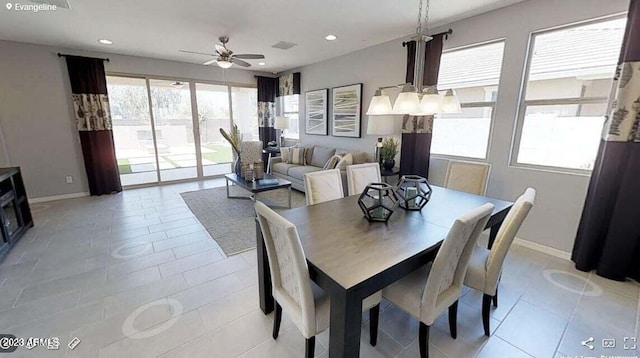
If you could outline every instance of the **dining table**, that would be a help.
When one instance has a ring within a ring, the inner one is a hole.
[[[358,195],[351,196],[318,204],[280,211],[280,215],[295,225],[306,257],[310,278],[330,296],[330,327],[329,358],[359,357],[362,316],[362,300],[428,263],[434,259],[439,247],[457,218],[486,203],[492,203],[495,207],[485,228],[490,230],[488,244],[490,248],[504,219],[512,206],[512,202],[431,185],[432,193],[429,201],[421,211],[411,211],[396,207],[387,222],[368,222],[358,204]],[[256,221],[257,264],[260,308],[266,315],[273,311],[274,305],[268,259],[260,227]]]

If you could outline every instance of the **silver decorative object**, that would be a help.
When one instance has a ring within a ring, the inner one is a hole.
[[[371,221],[387,222],[398,204],[398,198],[395,192],[395,188],[389,184],[383,183],[371,183],[365,187],[358,200],[358,204],[363,212],[368,221],[373,222]]]
[[[396,192],[399,198],[399,205],[406,210],[413,210],[418,211],[422,209],[430,199],[432,191],[431,187],[426,179],[420,176],[414,175],[406,175],[401,177],[397,185]]]

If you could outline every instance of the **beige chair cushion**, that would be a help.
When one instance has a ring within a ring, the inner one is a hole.
[[[353,158],[351,154],[349,153],[345,155],[342,158],[337,164],[335,168],[341,170],[345,170],[347,166],[352,165],[353,163]]]
[[[352,165],[347,167],[347,177],[348,191],[349,195],[356,195],[362,193],[365,187],[371,183],[378,183],[382,182],[380,170],[380,166],[376,163],[367,163],[365,164]]]
[[[304,174],[304,180],[306,199],[307,205],[312,205],[332,200],[343,198],[344,196],[340,171],[336,169],[330,170],[322,170]]]
[[[486,279],[486,268],[487,262],[489,255],[489,250],[485,248],[480,246],[476,246],[473,251],[469,266],[467,273],[465,277],[464,284],[469,287],[476,289],[480,291],[484,291]]]
[[[483,163],[456,161],[450,161],[447,170],[445,177],[445,187],[451,189],[479,195],[485,195],[490,168],[489,164]]]

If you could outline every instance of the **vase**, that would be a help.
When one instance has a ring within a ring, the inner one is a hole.
[[[395,164],[395,159],[391,158],[392,159],[384,158],[382,161],[382,166],[386,171],[390,171],[394,168]]]
[[[233,165],[234,171],[234,172],[238,177],[242,177],[241,159],[239,155],[237,155]]]

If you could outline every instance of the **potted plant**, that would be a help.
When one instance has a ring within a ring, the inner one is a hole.
[[[382,159],[382,166],[385,170],[389,171],[393,169],[395,165],[395,156],[397,155],[399,142],[398,140],[392,137],[388,137],[383,140],[382,145],[380,149],[380,155]]]
[[[241,176],[241,150],[242,136],[238,128],[237,124],[233,124],[233,126],[228,134],[223,128],[220,128],[220,132],[223,137],[229,142],[236,156],[233,167],[236,175]]]

